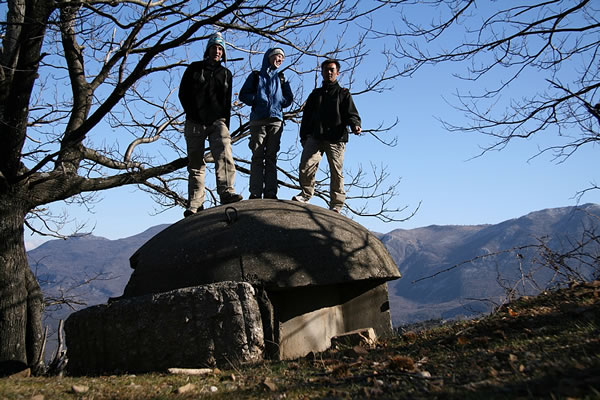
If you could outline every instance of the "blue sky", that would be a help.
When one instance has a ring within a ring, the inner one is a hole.
[[[386,224],[371,218],[357,220],[369,229],[384,233],[397,229],[409,229],[431,225],[450,225],[493,224],[541,209],[577,205],[576,193],[598,182],[596,162],[600,148],[591,144],[582,148],[559,164],[547,153],[534,158],[541,148],[565,141],[551,132],[541,133],[530,139],[511,142],[504,150],[487,153],[478,158],[482,147],[490,144],[488,137],[470,133],[448,133],[441,125],[439,118],[459,123],[464,122],[464,117],[450,104],[457,89],[470,90],[469,85],[476,89],[503,77],[500,72],[488,82],[470,83],[456,79],[452,74],[464,67],[457,63],[424,68],[409,78],[401,78],[395,82],[393,90],[378,94],[369,94],[355,99],[363,121],[363,129],[373,128],[381,122],[391,122],[398,118],[400,122],[389,134],[398,138],[396,148],[385,147],[368,135],[352,136],[347,147],[345,168],[356,169],[361,162],[364,168],[371,163],[388,166],[393,178],[401,177],[402,181],[398,188],[399,195],[394,201],[396,206],[412,210],[420,204],[418,213],[406,222]],[[66,209],[71,217],[79,222],[87,222],[94,235],[114,239],[132,236],[158,224],[173,223],[182,218],[183,208],[172,209],[156,214],[157,208],[149,196],[133,187],[124,187],[100,193],[101,201],[96,204],[91,213],[85,207],[52,205],[55,210]],[[540,90],[540,81],[533,76],[508,93],[507,99]],[[367,78],[383,60],[374,51],[361,67],[361,72]],[[291,125],[283,135],[282,149],[295,145],[297,137],[297,128]],[[600,191],[591,191],[581,199],[581,203],[600,203]],[[247,178],[238,176],[235,188],[247,198]],[[43,240],[26,232],[25,239],[30,249]],[[234,154],[245,155],[247,150],[246,142],[234,147]],[[281,188],[279,198],[288,199],[296,192]],[[209,171],[206,182],[214,184],[214,175]],[[287,74],[293,87],[297,78]],[[321,206],[327,206],[316,198],[312,203]],[[239,91],[242,79],[233,82]],[[341,84],[348,84],[342,71]],[[238,57],[233,50],[228,57]]]
[[[388,93],[373,95],[373,101],[358,98],[356,102],[365,128],[376,125],[383,118],[391,122],[395,113],[401,121],[391,134],[398,136],[398,144],[393,149],[383,146],[367,135],[350,137],[346,155],[346,168],[356,167],[357,162],[387,165],[394,176],[402,178],[396,204],[413,209],[422,203],[416,215],[406,222],[386,224],[372,218],[360,219],[360,223],[372,230],[385,233],[399,228],[408,229],[435,224],[440,225],[459,224],[463,225],[496,223],[542,209],[575,205],[577,191],[584,189],[597,178],[594,167],[599,149],[593,146],[584,147],[563,163],[555,163],[548,154],[531,159],[542,145],[552,141],[541,136],[528,140],[516,141],[501,151],[488,153],[480,157],[472,158],[480,154],[480,146],[487,144],[488,138],[479,135],[450,133],[444,130],[436,117],[454,117],[457,112],[443,100],[450,77],[441,72],[431,75],[423,72],[412,78],[400,79],[395,89]],[[174,223],[182,217],[183,209],[171,209],[155,216],[156,207],[150,198],[132,186],[101,192],[101,200],[90,214],[86,208],[71,206],[67,209],[71,216],[94,227],[94,235],[114,239],[131,236],[157,224]],[[584,195],[582,202],[600,203],[600,190]],[[296,129],[286,131],[282,148],[296,140]],[[247,180],[239,176],[235,188],[247,197]],[[295,193],[282,188],[279,198],[288,199]],[[214,180],[214,175],[210,172],[206,178],[211,184]],[[313,204],[327,206],[319,199],[313,199]]]

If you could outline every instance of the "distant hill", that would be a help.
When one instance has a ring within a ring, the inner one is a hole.
[[[114,240],[89,235],[69,238],[65,240],[53,240],[45,243],[27,253],[30,266],[37,277],[47,297],[54,297],[67,296],[71,298],[84,295],[85,302],[89,305],[105,303],[109,297],[121,295],[132,271],[129,265],[129,257],[143,244],[156,234],[168,226],[167,224],[153,227],[137,235],[122,239]],[[89,281],[90,285],[84,284]]]
[[[459,226],[431,226],[407,230],[397,229],[385,234],[378,235],[393,257],[403,277],[388,284],[393,324],[397,326],[432,319],[447,319],[478,314],[490,309],[491,301],[499,302],[505,292],[498,280],[511,282],[520,276],[519,265],[527,272],[536,253],[532,250],[517,252],[505,252],[496,256],[480,257],[518,247],[538,243],[538,239],[547,236],[554,238],[548,243],[557,249],[566,238],[580,238],[585,227],[600,226],[600,205],[589,204],[579,207],[566,207],[533,212],[525,216],[493,225]],[[158,225],[134,236],[116,240],[111,240],[91,235],[47,242],[28,253],[29,264],[37,277],[47,298],[68,298],[79,302],[75,309],[106,302],[108,298],[120,296],[131,274],[129,258],[140,246],[169,225]],[[58,320],[66,318],[74,309],[52,305],[47,310],[45,323],[55,328]],[[553,278],[550,270],[542,269],[535,272],[535,280],[542,286]],[[429,279],[419,280],[471,259],[476,259]],[[536,293],[540,289],[527,283],[523,291]]]
[[[547,246],[557,251],[567,249],[571,243],[582,238],[584,230],[600,226],[600,205],[588,204],[578,207],[564,207],[533,212],[522,217],[491,225],[461,226],[431,226],[408,230],[398,229],[379,236],[394,259],[403,277],[389,284],[389,290],[393,322],[395,326],[431,319],[452,319],[457,317],[475,315],[488,310],[502,300],[508,288],[516,287],[521,294],[536,294],[555,278],[553,271],[547,268],[541,268],[536,262],[539,258],[539,249],[524,246],[541,244],[540,240],[547,238]],[[515,286],[522,274],[531,274],[532,279],[524,281]],[[583,269],[581,273],[590,275],[592,271]],[[451,271],[440,273],[455,266]]]
[[[106,303],[109,297],[120,296],[132,272],[129,263],[129,258],[140,246],[169,225],[163,224],[151,228],[139,234],[126,238],[114,240],[88,235],[69,238],[65,240],[52,240],[45,243],[27,253],[30,266],[37,277],[46,299],[66,299],[76,303],[69,307],[58,304],[52,304],[46,309],[44,323],[49,326],[49,345],[46,350],[46,358],[51,357],[55,347],[56,336],[55,332],[60,319],[66,319],[71,312],[92,305]]]

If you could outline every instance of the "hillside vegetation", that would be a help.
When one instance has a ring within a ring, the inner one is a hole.
[[[292,361],[267,361],[252,365],[244,365],[221,370],[212,370],[206,375],[153,374],[87,377],[36,377],[14,376],[0,380],[0,398],[13,399],[205,399],[333,399],[358,398],[435,399],[510,399],[527,398],[568,399],[600,399],[600,280],[552,292],[544,292],[534,297],[524,297],[503,307],[487,317],[454,323],[419,331],[401,331],[395,337],[380,341],[375,347],[347,346]]]

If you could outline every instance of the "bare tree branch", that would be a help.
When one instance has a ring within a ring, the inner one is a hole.
[[[583,146],[598,143],[600,136],[600,120],[593,104],[598,104],[600,69],[600,21],[596,4],[589,0],[520,1],[507,3],[442,0],[432,0],[424,3],[410,0],[388,1],[398,9],[399,23],[388,31],[378,31],[377,36],[381,38],[396,37],[396,47],[389,53],[404,64],[400,76],[409,76],[426,66],[448,63],[457,63],[464,67],[456,76],[474,90],[464,89],[456,92],[456,102],[451,102],[467,119],[468,123],[443,120],[444,127],[453,132],[475,132],[489,137],[492,143],[482,146],[481,155],[491,151],[504,149],[508,144],[520,139],[539,138],[543,135],[553,135],[564,144],[547,146],[541,144],[538,156],[550,151],[555,161],[562,162]],[[429,15],[425,20],[421,15]]]
[[[42,331],[38,315],[41,309],[41,292],[27,264],[23,238],[24,226],[36,233],[64,238],[70,236],[60,231],[71,222],[66,216],[52,214],[56,201],[92,208],[97,195],[104,190],[131,184],[151,194],[159,207],[180,207],[184,199],[186,158],[181,107],[175,95],[185,66],[202,56],[206,38],[218,30],[226,38],[229,51],[245,57],[228,57],[236,86],[252,71],[265,49],[276,44],[286,46],[286,79],[292,79],[296,101],[284,115],[289,128],[299,121],[305,95],[321,82],[317,66],[326,57],[337,57],[345,67],[344,78],[357,96],[390,90],[395,79],[402,75],[389,52],[383,65],[364,68],[378,20],[393,5],[385,1],[369,2],[335,0],[224,0],[68,0],[42,1],[8,0],[6,21],[0,21],[2,48],[0,55],[0,255],[0,280],[13,282],[14,294],[0,297],[0,361],[17,354],[20,361],[30,365],[38,355]],[[348,194],[350,214],[370,216],[386,221],[402,221],[405,208],[395,206],[397,180],[384,167],[373,168],[369,174],[349,166]],[[248,108],[233,103],[232,143],[242,150],[248,136]],[[283,155],[288,165],[280,169],[280,185],[296,187],[298,147],[291,146]],[[377,126],[364,129],[383,146],[396,144],[392,130],[398,122],[381,121]],[[240,155],[236,162],[241,178],[248,174],[246,156]],[[15,337],[27,338],[27,343],[3,341],[5,330]],[[317,185],[317,196],[325,198],[326,173]],[[32,318],[5,314],[24,312],[13,304],[25,304]],[[27,327],[9,325],[12,320],[27,321]],[[216,205],[215,195],[209,186],[208,197]],[[208,151],[205,160],[212,161]]]

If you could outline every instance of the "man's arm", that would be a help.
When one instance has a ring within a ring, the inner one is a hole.
[[[312,126],[312,121],[313,113],[316,112],[314,105],[315,92],[313,91],[309,96],[304,106],[300,128],[300,141],[303,146],[307,138],[311,132]]]
[[[180,85],[178,95],[181,104],[185,112],[187,113],[191,106],[190,102],[193,95],[192,90],[193,86],[192,77],[193,73],[191,65],[185,69]]]
[[[344,89],[345,91],[345,98],[342,104],[343,110],[342,110],[344,118],[344,123],[351,128],[352,132],[357,135],[362,132],[361,125],[361,119],[352,97],[348,89]]]

